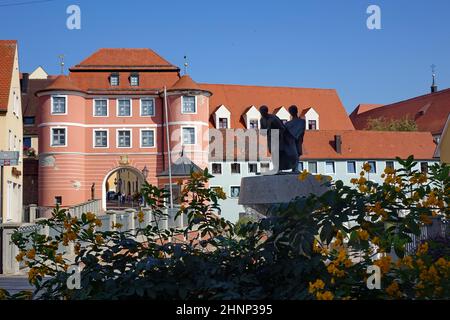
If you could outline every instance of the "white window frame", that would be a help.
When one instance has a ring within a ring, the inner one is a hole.
[[[60,116],[69,114],[68,113],[69,104],[68,101],[68,96],[66,95],[52,95],[51,98],[51,115]],[[54,98],[65,98],[65,113],[55,113],[53,107],[54,109]]]
[[[332,174],[332,175],[336,174],[336,162],[334,161],[325,161],[325,174]],[[333,172],[328,172],[327,168],[327,164],[330,163],[333,165]]]
[[[58,148],[67,147],[68,145],[68,138],[69,134],[68,131],[68,127],[64,126],[58,126],[54,127],[50,127],[50,146],[54,148]],[[65,144],[63,145],[54,145],[53,136],[53,130],[55,129],[64,129],[65,131]]]
[[[229,191],[230,191],[229,196],[232,199],[238,199],[240,195],[241,190],[241,186],[235,185],[231,185]],[[239,195],[238,197],[234,197],[232,194],[232,188],[239,188]]]
[[[230,165],[230,173],[233,175],[238,175],[242,174],[242,167],[241,163],[237,162],[231,162]],[[233,164],[235,164],[239,165],[239,171],[238,173],[234,172],[233,171]]]
[[[140,117],[154,117],[156,114],[156,103],[155,98],[151,97],[142,97],[144,98],[140,98]],[[153,114],[149,115],[143,115],[142,112],[142,100],[153,100]]]
[[[248,121],[248,129],[253,129],[257,130],[260,129],[260,119],[254,118],[250,118]],[[251,123],[252,121],[256,121],[256,123],[257,127],[255,128],[251,128]]]
[[[223,173],[223,164],[219,162],[212,162],[211,165],[211,174],[220,175],[224,174]],[[214,173],[213,170],[213,165],[220,165],[220,173]]]
[[[129,118],[133,116],[133,99],[131,98],[117,98],[116,101],[116,116],[122,118]],[[119,101],[121,100],[129,100],[130,102],[130,115],[126,116],[122,115],[119,115]]]
[[[120,74],[117,74],[113,75],[111,74],[109,77],[109,83],[111,87],[116,87],[120,86]],[[112,78],[117,78],[117,84],[113,84],[112,82]]]
[[[109,117],[109,99],[107,98],[97,98],[93,99],[92,107],[93,109],[93,117],[97,117],[102,118]],[[98,115],[95,114],[96,110],[95,105],[96,101],[98,101],[99,100],[106,100],[106,116]]]
[[[307,171],[312,174],[318,174],[319,172],[319,162],[317,161],[309,161],[307,162],[308,164],[308,169]],[[316,164],[316,169],[315,171],[317,172],[314,172],[310,171],[310,162],[311,164],[314,163]]]
[[[109,129],[98,128],[93,130],[93,148],[98,149],[105,149],[109,148]],[[105,130],[107,133],[107,141],[106,146],[96,146],[96,132],[98,132],[100,131],[104,132]]]
[[[130,86],[135,87],[139,86],[140,84],[140,78],[138,74],[130,74],[129,80],[130,82]],[[135,78],[137,79],[137,84],[133,84],[133,83],[132,79]]]
[[[197,127],[195,126],[181,126],[181,145],[188,145],[192,146],[197,145]],[[193,128],[194,130],[194,143],[192,144],[188,144],[184,143],[184,137],[183,135],[184,129],[190,129],[188,128]]]
[[[187,95],[185,96],[181,96],[181,114],[197,114],[198,110],[197,96],[195,95]],[[189,97],[194,97],[195,101],[195,112],[184,112],[183,110],[184,102],[184,98],[188,96]]]
[[[247,173],[250,174],[257,174],[259,170],[258,171],[259,167],[258,169],[258,163],[256,162],[248,162],[247,165]],[[256,165],[256,172],[251,172],[250,169],[250,165]]]
[[[116,130],[116,147],[122,149],[131,149],[133,146],[133,130],[128,128],[120,128]],[[119,132],[121,131],[126,131],[130,132],[130,146],[128,147],[120,146],[119,143]]]
[[[156,130],[153,128],[141,128],[140,131],[140,148],[155,148],[156,146]],[[152,131],[153,133],[153,146],[143,146],[142,141],[143,136],[142,133],[144,131]]]
[[[358,169],[357,163],[356,161],[348,160],[350,161],[346,161],[346,170],[348,174],[356,174]],[[349,163],[353,163],[354,165],[354,172],[350,172],[349,169]]]
[[[218,117],[217,124],[217,129],[229,129],[230,127],[230,117]],[[221,119],[225,119],[227,122],[227,126],[225,128],[221,128],[220,125],[220,121]]]

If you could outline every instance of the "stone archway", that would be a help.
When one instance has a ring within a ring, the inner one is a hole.
[[[131,166],[121,166],[113,169],[108,172],[105,176],[103,180],[102,187],[102,208],[105,212],[108,208],[107,203],[107,192],[115,191],[117,193],[125,193],[125,196],[133,196],[133,192],[137,191],[132,188],[128,187],[136,185],[140,187],[144,184],[145,178],[142,172],[136,168]],[[123,182],[115,181],[118,183],[112,183],[108,180],[114,175],[118,175],[119,172],[124,173],[127,178]],[[107,185],[109,182],[109,190],[107,190]],[[117,205],[120,207],[120,204]]]

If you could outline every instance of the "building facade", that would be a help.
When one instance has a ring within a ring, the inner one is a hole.
[[[231,157],[215,157],[211,148],[213,137],[219,132],[247,133],[259,132],[260,124],[259,106],[265,105],[284,122],[290,119],[287,109],[292,105],[297,105],[300,113],[307,123],[303,155],[299,163],[299,169],[307,169],[312,173],[328,174],[337,179],[348,181],[358,174],[363,162],[372,161],[375,165],[373,179],[377,179],[386,165],[395,165],[395,156],[406,157],[412,154],[425,163],[433,162],[434,144],[430,133],[402,133],[399,138],[393,133],[388,134],[355,130],[335,90],[299,88],[197,83],[186,74],[182,76],[179,69],[149,49],[101,49],[71,69],[70,74],[58,76],[46,86],[35,93],[38,98],[36,121],[39,140],[39,205],[51,207],[58,203],[65,207],[80,204],[93,198],[102,200],[102,209],[107,209],[107,191],[118,191],[114,181],[122,180],[130,181],[121,190],[136,191],[134,184],[141,185],[143,181],[167,188],[169,181],[167,175],[169,165],[176,165],[181,155],[202,169],[208,167],[214,176],[209,183],[213,187],[222,187],[229,198],[222,202],[223,217],[235,222],[244,209],[238,205],[241,177],[258,174],[271,169],[270,157],[239,158],[235,143],[231,144]],[[339,136],[339,149],[335,142]],[[133,179],[117,179],[129,176]]]
[[[20,151],[19,162],[17,166],[5,166],[3,169],[3,176],[0,177],[2,194],[2,205],[1,203],[2,220],[4,223],[17,222],[22,222],[23,166],[22,152],[23,140],[22,117],[18,50],[17,41],[4,40],[0,40],[0,151]]]

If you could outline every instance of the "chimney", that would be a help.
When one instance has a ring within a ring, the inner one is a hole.
[[[29,73],[23,73],[22,76],[22,78],[20,82],[21,88],[21,93],[27,93],[28,89],[29,75]]]
[[[341,154],[342,152],[342,140],[341,135],[335,135],[334,139],[335,145],[335,149],[337,153]]]

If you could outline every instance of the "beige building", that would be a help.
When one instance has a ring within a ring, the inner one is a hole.
[[[3,176],[0,177],[2,185],[2,219],[3,223],[16,222],[22,222],[22,216],[23,172],[23,135],[22,118],[21,97],[20,78],[18,57],[17,42],[13,40],[0,40],[0,151],[20,151],[19,166],[5,166],[3,169]]]

